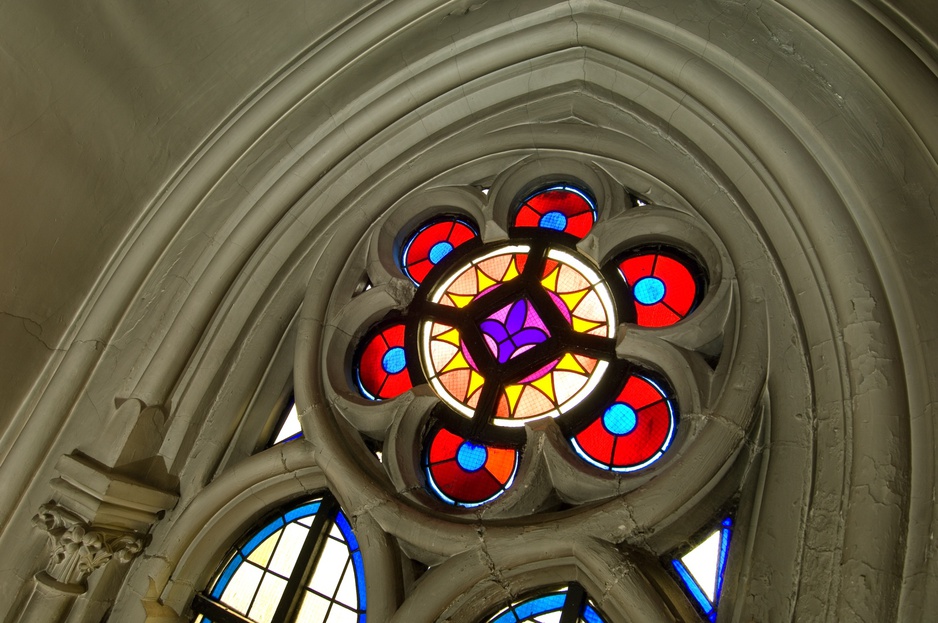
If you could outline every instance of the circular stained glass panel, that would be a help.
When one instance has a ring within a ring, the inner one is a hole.
[[[424,467],[430,488],[447,503],[468,507],[476,506],[492,500],[502,494],[511,484],[518,466],[518,452],[514,449],[487,445],[473,442],[441,427],[429,440]]]
[[[359,389],[364,396],[372,400],[382,400],[396,397],[411,389],[412,383],[407,368],[407,357],[405,349],[405,328],[403,324],[394,324],[373,331],[363,339],[364,347],[359,351],[355,368]]]
[[[512,224],[516,227],[537,227],[567,233],[582,239],[589,232],[597,218],[597,211],[593,202],[584,191],[569,185],[559,185],[540,190],[523,201],[517,211]]]
[[[477,236],[476,229],[466,220],[456,217],[447,217],[430,222],[422,226],[409,237],[401,253],[401,265],[406,275],[419,286],[431,270],[457,247]]]
[[[609,365],[596,351],[611,352],[616,326],[615,308],[608,288],[600,275],[586,260],[566,249],[548,246],[533,250],[531,245],[520,244],[480,251],[478,256],[453,269],[428,295],[428,303],[442,307],[436,318],[421,323],[419,333],[421,363],[432,388],[447,405],[467,418],[484,418],[499,426],[521,426],[526,421],[563,414],[581,402],[599,382]]]
[[[619,263],[619,269],[631,290],[636,310],[636,324],[645,327],[665,327],[675,324],[687,316],[695,307],[699,301],[701,291],[699,279],[694,277],[701,272],[692,261],[678,253],[662,253],[656,252],[640,252],[629,257]]]
[[[622,472],[634,471],[650,465],[664,453],[672,441],[676,426],[675,410],[672,401],[658,383],[639,375],[633,375],[628,377],[622,389],[616,398],[599,417],[570,441],[579,455],[588,462],[603,469]]]

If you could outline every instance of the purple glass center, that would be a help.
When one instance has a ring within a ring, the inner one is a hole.
[[[504,363],[548,339],[549,332],[545,324],[529,301],[524,297],[497,311],[480,322],[479,326],[488,347],[499,363]]]

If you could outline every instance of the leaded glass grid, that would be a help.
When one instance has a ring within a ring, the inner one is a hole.
[[[574,583],[566,587],[552,591],[548,591],[516,601],[485,620],[485,623],[606,623],[606,620],[588,597],[584,589],[579,585]]]
[[[269,519],[256,529],[231,553],[206,592],[197,596],[193,603],[197,623],[225,623],[250,621],[254,623],[294,622],[313,623],[365,623],[367,604],[364,579],[364,566],[358,542],[347,519],[331,496],[326,495],[321,498],[307,501]]]

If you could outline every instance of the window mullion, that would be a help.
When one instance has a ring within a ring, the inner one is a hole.
[[[577,623],[579,617],[582,612],[586,597],[585,591],[578,583],[571,583],[568,588],[566,597],[560,618],[559,623]]]
[[[252,620],[224,606],[205,597],[204,595],[198,594],[194,598],[192,607],[194,611],[202,615],[206,619],[210,620],[217,623],[253,623]]]
[[[331,494],[327,494],[323,497],[318,511],[298,556],[296,563],[284,590],[282,599],[272,620],[277,621],[292,621],[295,617],[302,600],[303,592],[302,586],[309,578],[321,554],[328,533],[327,526],[334,518],[338,509],[337,502]]]

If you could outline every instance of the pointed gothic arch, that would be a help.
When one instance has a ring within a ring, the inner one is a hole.
[[[386,570],[399,580],[385,596],[386,608],[433,618],[451,610],[421,606],[423,590],[389,561],[401,554],[439,565],[420,584],[445,583],[452,561],[482,556],[479,526],[493,539],[513,536],[510,521],[458,522],[413,506],[375,462],[354,461],[371,451],[342,421],[324,418],[337,401],[322,380],[334,371],[321,352],[340,330],[329,316],[329,297],[351,299],[362,273],[387,276],[378,253],[351,254],[375,221],[409,218],[430,206],[420,197],[449,195],[474,210],[485,230],[509,205],[500,202],[485,213],[475,184],[511,185],[513,168],[548,169],[555,156],[606,172],[602,191],[623,196],[627,187],[674,209],[675,237],[682,228],[680,212],[703,219],[725,246],[735,272],[724,275],[740,306],[734,327],[749,373],[722,388],[723,408],[699,415],[719,455],[720,468],[635,484],[635,513],[616,497],[586,518],[586,525],[603,527],[616,545],[660,553],[680,545],[738,496],[740,535],[727,617],[754,617],[915,619],[932,609],[929,591],[933,435],[926,405],[934,404],[934,322],[930,317],[929,213],[938,140],[926,103],[935,99],[934,57],[874,10],[793,2],[718,7],[669,2],[647,12],[605,1],[541,2],[516,14],[496,3],[468,6],[419,1],[369,5],[302,50],[218,126],[141,215],[82,307],[62,353],[53,357],[5,442],[1,548],[13,559],[42,561],[43,540],[31,531],[29,519],[49,497],[72,504],[88,527],[102,523],[101,501],[135,511],[119,528],[152,535],[146,551],[127,572],[117,567],[65,584],[91,581],[74,615],[91,621],[107,603],[113,617],[136,621],[186,617],[185,609],[213,564],[198,568],[204,538],[192,534],[200,521],[222,522],[231,540],[247,518],[298,493],[292,481],[329,479],[348,514],[387,541]],[[287,379],[290,360],[307,441],[247,458]],[[231,475],[257,468],[273,488],[254,498]],[[34,585],[17,580],[3,594],[9,616],[29,600]],[[397,306],[408,293],[389,277],[369,297]],[[582,520],[558,513],[529,526],[549,533]],[[602,591],[601,582],[578,565],[568,565],[563,577]],[[610,610],[624,616],[644,598],[609,593]],[[349,474],[371,486],[353,490],[343,483]],[[113,482],[139,488],[115,498]],[[387,211],[413,198],[412,213]],[[670,338],[677,348],[693,337],[677,332]],[[527,574],[518,574],[517,588],[534,586]],[[732,313],[722,306],[710,312],[716,320]],[[634,349],[656,349],[637,335]],[[696,467],[690,449],[682,475]],[[484,576],[478,557],[470,566]]]

